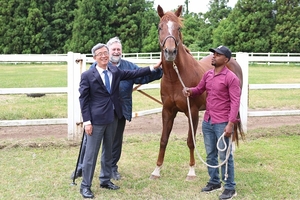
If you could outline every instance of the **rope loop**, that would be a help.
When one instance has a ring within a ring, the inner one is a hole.
[[[217,149],[222,152],[226,150],[227,149],[227,145],[225,139],[225,131],[219,138],[217,142]],[[219,144],[222,139],[222,141],[225,147],[222,149],[219,148]]]
[[[210,165],[203,160],[196,146],[195,137],[191,113],[189,97],[187,97],[187,103],[189,114],[190,124],[192,132],[193,141],[197,156],[206,166],[213,168],[218,168],[223,165],[226,164],[225,169],[225,181],[227,180],[228,176],[228,162],[227,162],[229,158],[232,144],[233,136],[233,134],[231,134],[231,137],[229,141],[228,148],[225,140],[225,132],[221,135],[217,142],[217,148],[218,150],[223,152],[224,151],[227,149],[226,156],[224,161],[218,165],[214,166]],[[186,88],[183,81],[182,80],[177,67],[174,62],[173,64],[173,67],[176,72],[181,83],[184,89]],[[225,147],[222,149],[219,148],[219,144],[222,139],[222,141]]]

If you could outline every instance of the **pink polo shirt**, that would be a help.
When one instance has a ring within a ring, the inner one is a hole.
[[[207,92],[206,105],[206,109],[204,117],[204,120],[208,122],[209,118],[211,119],[211,123],[213,124],[227,122],[236,122],[239,109],[241,92],[240,82],[237,76],[225,66],[219,74],[215,75],[214,73],[214,69],[207,71],[203,76],[199,84],[195,87],[191,88],[192,92],[192,97],[200,95],[205,91]]]

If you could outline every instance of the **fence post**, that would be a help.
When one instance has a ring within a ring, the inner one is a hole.
[[[78,132],[78,125],[82,126],[83,125],[79,123],[83,120],[81,120],[81,115],[79,101],[79,91],[78,91],[81,74],[80,71],[81,71],[80,67],[82,62],[78,62],[80,59],[80,54],[78,53],[68,52],[68,56],[67,60],[68,66],[68,139],[73,139],[78,135],[77,130]]]
[[[249,90],[248,75],[248,66],[249,64],[248,59],[249,61],[248,53],[246,53],[238,52],[236,55],[236,61],[238,62],[242,69],[243,75],[243,82],[241,98],[240,105],[240,114],[241,120],[243,127],[244,132],[247,133],[247,129],[248,111],[248,94]]]

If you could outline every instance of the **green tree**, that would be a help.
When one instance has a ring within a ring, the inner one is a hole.
[[[148,36],[143,39],[142,44],[143,42],[143,48],[142,46],[141,52],[159,52],[160,50],[160,48],[158,38],[158,34],[157,25],[153,23],[149,31],[148,32]]]
[[[107,16],[110,14],[108,10],[102,0],[78,0],[77,4],[77,9],[74,10],[74,14],[75,16],[72,31],[72,38],[67,42],[65,46],[65,50],[83,53],[90,53],[91,48],[97,43],[101,42],[102,43],[106,43],[106,39],[101,37],[104,35],[102,31],[106,29],[106,24]]]
[[[134,52],[141,52],[143,39],[147,36],[152,24],[155,20],[153,17],[153,1],[137,0],[79,0],[77,8],[74,12],[75,17],[73,25],[72,36],[65,47],[69,51],[73,51],[85,53],[89,52],[93,45],[99,42],[105,43],[112,37],[118,36],[121,39],[123,47],[123,51],[127,53]]]
[[[10,32],[9,25],[7,22],[11,22],[13,18],[13,4],[4,0],[0,0],[1,7],[0,8],[0,28],[1,26],[0,33],[0,53],[3,54],[7,54],[10,50],[10,46],[8,46],[9,40],[9,36]]]
[[[107,33],[110,37],[114,36],[118,36],[122,41],[123,51],[128,53],[133,52],[140,52],[142,48],[143,43],[143,39],[147,36],[152,24],[153,23],[157,22],[157,18],[153,9],[153,1],[139,0],[123,0],[113,1],[109,0],[110,4],[109,5],[110,14],[109,14],[106,26],[108,32]]]
[[[214,30],[213,35],[213,46],[226,45],[230,47],[232,51],[257,52],[270,52],[271,48],[271,43],[270,34],[272,33],[274,26],[274,21],[273,4],[271,0],[239,0],[233,10],[229,15],[227,19],[221,20],[219,26]]]
[[[141,24],[142,36],[141,47],[140,52],[155,52],[160,51],[160,49],[158,39],[158,31],[157,29],[159,21],[159,17],[156,10],[153,9],[153,3],[148,3],[146,6],[147,8],[143,14],[144,16],[142,19]]]
[[[213,40],[212,38],[213,30],[217,28],[221,20],[227,18],[227,17],[231,11],[231,8],[227,6],[228,0],[210,0],[208,5],[209,9],[206,13],[197,13],[199,14],[192,13],[184,16],[185,22],[185,27],[184,31],[185,38],[185,42],[191,51],[208,51],[208,49],[212,47]]]
[[[226,19],[228,20],[222,20],[219,25],[213,32],[213,42],[212,46],[215,47],[220,45],[224,45],[228,46],[231,50],[232,51],[236,51],[237,48],[235,48],[236,39],[238,34],[237,28],[234,23],[231,23],[231,16],[230,16]],[[234,13],[234,10],[233,11]]]
[[[300,14],[300,0],[276,0],[275,6],[276,14],[276,22],[275,29],[272,34],[272,52],[292,52],[290,53],[300,52],[300,22],[299,18]]]
[[[186,46],[192,51],[200,51],[203,44],[202,42],[205,41],[205,35],[200,34],[205,26],[202,13],[197,14],[193,13],[191,13],[189,14],[184,15],[184,26],[182,27],[183,41]],[[211,35],[208,36],[211,37]]]
[[[66,43],[72,36],[72,30],[74,18],[74,11],[76,7],[76,4],[77,0],[63,0],[65,1],[56,0],[53,6],[51,6],[52,10],[52,12],[50,12],[49,20],[47,19],[48,23],[49,21],[49,26],[46,27],[44,33],[49,39],[45,45],[45,46],[49,46],[50,50],[49,54],[50,53],[66,53],[69,51],[64,47],[68,45]]]
[[[44,51],[46,47],[44,45],[47,39],[46,39],[43,34],[43,29],[46,25],[47,27],[47,22],[43,17],[43,15],[40,9],[36,8],[29,8],[28,11],[28,15],[26,19],[24,28],[23,37],[23,43],[22,54],[27,54],[34,53],[38,54],[45,53],[49,53],[46,51]]]
[[[227,6],[228,2],[228,0],[210,0],[209,3],[209,10],[204,14],[203,19],[204,24],[201,24],[201,28],[198,34],[201,38],[200,43],[200,50],[204,51],[208,51],[208,49],[216,45],[213,44],[213,32],[219,25],[220,21],[226,19],[231,12],[232,8]]]
[[[1,5],[0,24],[1,28],[0,31],[1,35],[0,40],[0,49],[1,53],[8,54],[14,53],[15,54],[19,54],[23,52],[24,44],[24,37],[25,27],[27,23],[27,11],[30,5],[30,1],[12,0],[7,1],[5,0],[0,1]]]
[[[72,12],[75,4],[75,0],[69,0],[61,2],[60,0],[50,0],[46,1],[42,0],[33,0],[29,1],[17,0],[0,0],[1,7],[0,12],[0,26],[2,27],[0,31],[1,36],[0,39],[0,52],[8,54],[14,53],[18,54],[23,53],[41,53],[45,54],[50,53],[64,53],[62,48],[67,40],[71,35],[71,30],[69,27],[73,20],[73,16]]]
[[[209,3],[209,9],[204,15],[205,19],[207,23],[211,24],[212,27],[215,28],[219,25],[219,23],[222,19],[226,19],[230,13],[232,9],[232,8],[227,6],[229,0],[210,0]]]

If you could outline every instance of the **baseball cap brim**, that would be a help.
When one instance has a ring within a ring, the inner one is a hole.
[[[217,49],[210,48],[209,51],[214,52],[212,53],[216,52],[220,54],[224,55],[224,53],[218,49],[216,48]]]

